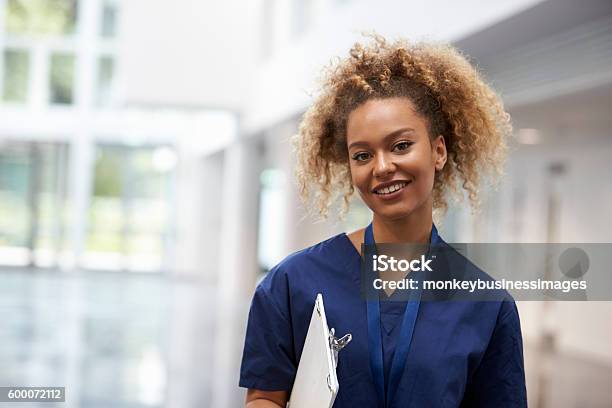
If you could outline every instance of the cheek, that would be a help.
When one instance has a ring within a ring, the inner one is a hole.
[[[435,176],[435,167],[427,155],[421,155],[414,157],[407,157],[401,162],[400,166],[405,174],[413,178],[415,182],[414,189],[418,191],[417,195],[422,195],[427,194],[432,190]]]
[[[435,172],[435,167],[428,165],[420,168],[419,187],[423,189],[430,190],[432,189],[434,180]]]
[[[369,171],[367,170],[367,166],[354,166],[355,168],[351,167],[351,178],[353,186],[360,196],[367,204],[371,199],[369,195],[370,191],[371,180]]]
[[[422,179],[429,179],[434,171],[434,165],[431,161],[427,155],[421,154],[416,155],[407,155],[403,157],[397,162],[400,168],[406,173],[413,176],[419,181]]]
[[[355,188],[360,189],[363,184],[367,181],[367,174],[365,170],[364,171],[364,166],[359,166],[351,164],[349,168],[350,168],[350,172],[351,178],[352,183]]]

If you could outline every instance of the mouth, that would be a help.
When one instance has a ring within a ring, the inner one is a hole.
[[[413,181],[402,181],[380,188],[373,190],[373,193],[383,199],[391,199],[396,197],[400,195],[407,185],[408,185]]]

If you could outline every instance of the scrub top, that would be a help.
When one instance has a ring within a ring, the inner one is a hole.
[[[337,336],[352,333],[352,341],[339,352],[337,370],[339,390],[333,407],[380,407],[369,360],[366,301],[361,292],[361,256],[346,234],[342,233],[287,257],[271,270],[256,289],[249,314],[239,382],[240,387],[265,391],[291,391],[305,340],[317,293],[322,293],[329,327],[334,327]],[[406,362],[392,401],[386,401],[387,407],[527,407],[521,328],[517,309],[513,299],[505,290],[503,296],[489,301],[421,301]],[[380,300],[380,309],[385,389],[407,302]],[[462,262],[462,267],[472,277],[487,280],[493,279],[457,253],[458,258],[450,260],[453,265]],[[438,235],[433,225],[431,242],[441,246],[447,245]]]

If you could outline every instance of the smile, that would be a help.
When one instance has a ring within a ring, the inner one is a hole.
[[[374,193],[381,196],[390,195],[397,192],[402,189],[408,184],[411,182],[398,182],[398,183],[382,188],[374,190]]]

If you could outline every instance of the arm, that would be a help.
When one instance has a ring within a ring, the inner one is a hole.
[[[294,350],[291,322],[282,288],[270,288],[270,274],[268,280],[264,280],[256,290],[252,302],[247,324],[247,330],[240,374],[239,386],[247,389],[245,406],[250,408],[265,407],[277,408],[285,407],[293,383],[297,368],[297,363]]]
[[[497,319],[495,328],[483,358],[466,388],[461,407],[510,407],[523,408],[527,407],[522,338],[518,311],[513,300],[503,302]]]
[[[288,391],[262,391],[254,389],[248,389],[245,404],[245,408],[285,408],[288,398]]]

